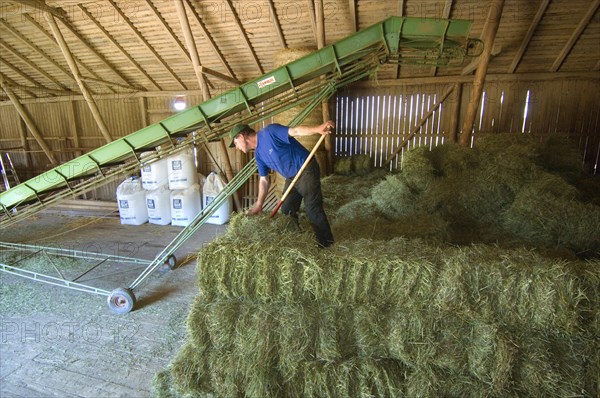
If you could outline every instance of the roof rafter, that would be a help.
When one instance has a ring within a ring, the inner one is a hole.
[[[20,85],[13,80],[7,76],[0,72],[0,79],[4,79],[4,84],[10,88],[16,88],[31,95],[32,97],[37,98],[37,96],[35,92],[37,88],[38,87],[31,87]]]
[[[239,17],[232,3],[232,0],[225,0],[232,13],[233,13],[234,19],[238,28],[247,47],[250,52],[253,59],[261,75],[265,73],[262,67],[255,51],[250,42],[246,31],[243,26]]]
[[[287,46],[280,22],[279,21],[273,1],[274,0],[268,0],[268,4],[270,9],[270,12],[273,18],[275,31],[279,39],[282,48],[287,48]]]
[[[26,38],[9,24],[5,20],[0,19],[0,25],[7,29],[11,34],[28,47],[35,53],[39,55],[43,58],[49,63],[59,70],[72,81],[75,82],[75,80],[68,70],[61,65],[53,59],[47,54],[34,44]]]
[[[57,161],[52,152],[52,151],[40,133],[33,119],[25,107],[21,103],[10,87],[6,83],[4,79],[4,75],[0,73],[0,85],[7,95],[23,121],[25,122],[29,130],[44,152],[53,165],[57,164]]]
[[[62,9],[58,9],[47,5],[44,1],[34,0],[8,0],[10,1],[22,5],[27,8],[21,11],[26,14],[32,10],[38,11],[47,12],[59,18],[66,18],[66,13]]]
[[[113,66],[108,62],[104,56],[97,51],[88,43],[86,39],[81,36],[66,18],[60,21],[79,41],[82,44],[91,52],[103,63],[107,66],[107,68],[117,76],[127,85],[131,87],[132,86],[130,82]],[[83,62],[79,61],[79,63],[83,65]]]
[[[551,0],[541,0],[537,11],[521,44],[510,66],[509,65],[508,73],[514,73],[522,58],[544,14]]]
[[[25,14],[25,18],[39,31],[46,36],[51,43],[58,49],[60,50],[60,47],[56,40],[54,36],[46,31],[38,22],[29,15]],[[99,78],[98,74],[89,68],[81,61],[74,57],[75,61],[88,73],[95,78],[100,81],[111,91],[114,91],[109,87],[115,84],[114,83],[105,81]],[[69,73],[69,77],[73,77]]]
[[[212,74],[214,76],[223,80],[231,82],[237,85],[241,83],[237,78],[235,74],[218,47],[212,35],[206,27],[200,16],[189,0],[185,0],[185,1],[195,20],[199,25],[214,51],[221,62],[226,69],[230,76],[230,78],[225,78],[223,74],[219,78],[219,73],[215,71],[209,70],[203,67],[204,71],[203,73]]]
[[[195,42],[187,16],[183,0],[173,0],[175,4],[180,23],[187,45],[192,64],[193,64],[195,74],[198,80],[199,86],[202,92],[203,101],[207,101],[210,97],[210,93],[205,76],[201,72],[202,65],[201,64]]]
[[[112,142],[112,138],[92,96],[81,77],[78,67],[70,51],[62,33],[52,14],[45,13],[44,16],[49,25],[52,32],[72,72],[94,118],[103,136],[108,143]]]
[[[444,6],[444,7],[441,18],[444,19],[449,19],[450,17],[451,12],[453,4],[453,0],[446,0]],[[431,69],[431,74],[432,76],[436,76],[438,68],[437,66],[433,66]]]
[[[63,84],[37,65],[32,62],[22,55],[11,46],[7,43],[0,39],[0,47],[4,48],[14,56],[26,64],[34,70],[42,75],[53,83],[58,87],[66,91],[73,92],[68,87]]]
[[[31,83],[35,86],[41,88],[45,88],[44,86],[35,81],[35,80],[25,73],[18,68],[14,66],[9,62],[2,57],[0,55],[0,62],[10,69],[15,73],[19,75],[25,80],[29,81]]]
[[[117,5],[113,0],[107,0],[123,20],[129,27],[138,39],[154,56],[164,68],[168,71],[171,76],[179,85],[183,89],[188,89],[183,82],[175,73],[158,53],[143,36],[139,30],[135,26],[131,21]]]
[[[100,23],[85,7],[82,3],[77,6],[104,35],[106,39],[110,41],[128,60],[139,72],[145,76],[156,89],[161,90],[161,88],[156,82],[131,56],[112,36]],[[145,89],[142,90],[146,91]]]
[[[550,69],[551,72],[556,72],[560,67],[587,26],[593,17],[596,11],[600,5],[600,0],[595,0],[590,6],[588,10],[578,25],[554,62]]]

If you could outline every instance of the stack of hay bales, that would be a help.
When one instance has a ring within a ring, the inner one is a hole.
[[[548,258],[526,249],[505,250],[487,244],[462,247],[435,245],[419,239],[394,238],[388,241],[364,239],[340,242],[327,250],[317,249],[311,234],[298,233],[282,218],[235,216],[228,232],[204,248],[198,258],[199,294],[188,316],[188,340],[168,370],[156,377],[157,396],[264,397],[455,396],[597,396],[597,377],[600,366],[597,337],[600,308],[600,262]]]
[[[448,144],[431,151],[417,149],[406,154],[403,171],[392,174],[379,170],[360,178],[336,175],[323,179],[325,203],[337,243],[328,249],[317,249],[312,232],[301,232],[286,218],[233,216],[228,232],[202,249],[198,259],[199,294],[188,317],[188,340],[169,368],[155,377],[156,396],[245,397],[480,396],[597,396],[600,392],[600,264],[598,248],[600,209],[590,201],[582,202],[572,183],[576,182],[575,162],[565,162],[559,171],[547,166],[544,146],[518,136],[481,140],[475,151]],[[571,250],[566,253],[532,248],[536,247]],[[455,245],[467,235],[469,245]],[[489,239],[495,244],[480,243]]]

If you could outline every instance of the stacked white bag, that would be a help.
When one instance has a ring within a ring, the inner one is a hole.
[[[141,182],[137,177],[129,177],[117,187],[116,194],[121,224],[130,225],[140,225],[146,223],[148,220],[148,215],[146,209],[146,195]]]
[[[171,203],[170,205],[171,194],[167,184],[165,184],[156,189],[152,190],[146,192],[146,202],[148,218],[149,223],[160,225],[167,225],[171,223]]]
[[[171,156],[167,159],[168,167],[168,184],[170,190],[176,190],[187,189],[198,182],[193,150],[191,147],[189,147]]]
[[[195,163],[193,148],[189,147],[166,158],[159,159],[145,165],[141,170],[141,180],[135,177],[127,178],[117,189],[117,197],[122,224],[140,225],[146,222],[159,225],[188,226],[202,209],[202,187],[205,177],[197,173]],[[155,152],[146,152],[141,155],[142,160]]]
[[[197,183],[185,189],[171,191],[171,211],[172,225],[177,226],[188,226],[191,222],[201,210],[202,206],[201,207],[200,187]]]
[[[206,209],[208,205],[210,205],[223,190],[225,186],[225,184],[219,175],[212,171],[206,178],[203,189],[203,207]],[[232,205],[231,201],[231,197],[229,197],[209,218],[206,222],[212,224],[221,225],[227,223],[230,218],[231,209]]]

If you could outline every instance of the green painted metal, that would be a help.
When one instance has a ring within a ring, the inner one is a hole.
[[[70,185],[79,179],[92,177],[96,178],[105,168],[128,161],[140,163],[137,154],[163,144],[172,143],[172,139],[203,128],[205,136],[213,142],[227,135],[227,121],[235,114],[251,110],[263,101],[273,100],[291,90],[294,94],[297,87],[323,76],[342,76],[344,71],[364,62],[363,58],[370,53],[381,52],[380,62],[408,62],[437,60],[442,65],[453,59],[464,57],[467,53],[471,41],[468,37],[471,22],[464,20],[448,20],[417,18],[391,17],[332,44],[206,101],[186,111],[177,114],[112,142],[35,177],[0,194],[0,206],[4,211],[6,217],[10,218],[12,209],[31,202],[44,202],[45,196],[58,190],[71,189]],[[220,128],[210,128],[223,121]]]

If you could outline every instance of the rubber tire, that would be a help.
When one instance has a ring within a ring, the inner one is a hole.
[[[111,292],[107,299],[107,301],[109,308],[113,313],[120,314],[125,314],[130,312],[134,308],[136,300],[134,294],[131,289],[127,288],[117,288]]]
[[[174,270],[176,268],[177,262],[175,255],[170,255],[165,262],[165,266],[166,264],[170,270]]]

